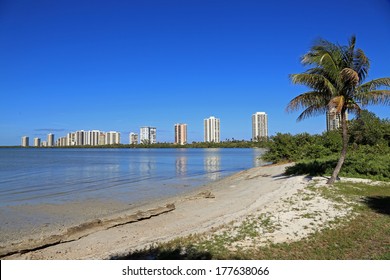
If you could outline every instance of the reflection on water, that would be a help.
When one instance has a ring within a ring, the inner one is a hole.
[[[26,203],[57,203],[88,199],[119,199],[129,203],[177,193],[221,178],[235,172],[264,164],[259,158],[263,151],[262,149],[118,149],[0,149],[0,211],[2,206]]]
[[[180,156],[178,157],[177,157],[175,162],[176,164],[176,175],[179,176],[186,176],[187,172],[187,156]]]
[[[156,159],[153,157],[146,157],[142,156],[141,158],[140,156],[139,167],[140,175],[143,176],[152,176],[153,174],[153,172],[156,168]]]
[[[204,159],[204,169],[207,177],[211,180],[216,180],[220,178],[221,176],[220,171],[220,164],[221,158],[219,154],[210,153],[206,153]]]

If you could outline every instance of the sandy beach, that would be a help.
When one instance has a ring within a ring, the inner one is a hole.
[[[157,243],[167,241],[177,237],[197,233],[206,233],[215,230],[228,223],[239,223],[252,216],[259,215],[268,215],[272,221],[277,222],[277,228],[271,233],[266,231],[256,243],[293,241],[305,237],[330,221],[348,214],[349,210],[323,198],[312,196],[307,187],[312,181],[304,176],[287,177],[283,175],[286,165],[270,165],[246,170],[204,186],[191,193],[152,202],[145,204],[126,212],[121,212],[103,219],[94,219],[88,222],[67,229],[54,234],[42,234],[31,239],[18,242],[13,242],[0,248],[1,259],[108,259],[123,256],[135,250],[144,248]],[[253,240],[247,244],[240,244],[240,246],[251,246]],[[313,215],[305,215],[305,213],[317,213]]]

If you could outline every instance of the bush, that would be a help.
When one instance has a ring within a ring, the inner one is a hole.
[[[340,172],[339,176],[370,178],[376,180],[390,181],[390,121],[386,119],[381,120],[371,113],[364,111],[358,118],[349,122],[350,140],[346,159]],[[295,166],[289,167],[285,172],[290,175],[297,174],[307,174],[312,176],[331,175],[339,157],[342,145],[342,141],[340,131],[332,131],[317,135],[312,135],[305,133],[295,135],[279,133],[269,139],[268,149],[262,157],[266,161],[275,163],[286,162],[297,162]]]
[[[348,154],[341,171],[339,175],[343,177],[348,177],[367,178],[375,180],[390,181],[390,148],[385,145],[380,146],[360,146],[352,151]],[[286,168],[286,174],[291,175],[330,176],[337,163],[338,158],[336,154],[331,156],[319,159],[309,160],[303,160],[298,162],[293,166]]]
[[[268,149],[262,157],[263,160],[276,163],[281,162],[288,162],[297,161],[305,159],[315,159],[329,156],[340,150],[341,144],[341,135],[337,132],[328,132],[321,135],[312,135],[305,133],[295,135],[279,133],[272,137],[268,145]]]

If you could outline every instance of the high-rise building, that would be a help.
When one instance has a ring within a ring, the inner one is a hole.
[[[27,136],[23,136],[21,140],[21,146],[24,147],[28,147],[29,145],[29,137]]]
[[[70,132],[72,133],[68,133],[66,137],[66,146],[72,146],[76,145],[76,133],[74,132]]]
[[[75,145],[77,146],[81,146],[85,145],[85,137],[86,139],[85,131],[81,130],[82,131],[76,131],[75,134]]]
[[[105,145],[106,143],[106,134],[104,132],[100,132],[99,134],[98,145]]]
[[[341,126],[341,113],[338,113],[336,107],[331,107],[327,110],[326,117],[327,131],[336,130],[340,128]],[[348,114],[346,111],[346,120],[348,120]]]
[[[99,137],[100,131],[98,130],[91,130],[93,131],[89,131],[85,132],[84,143],[84,145],[96,146],[99,145]]]
[[[175,129],[175,144],[178,144],[183,145],[187,144],[187,124],[175,124],[174,131]]]
[[[41,139],[37,137],[35,138],[34,139],[34,147],[40,147],[41,145]]]
[[[56,146],[62,147],[67,146],[67,137],[61,137],[57,139],[56,142]]]
[[[252,115],[252,141],[258,141],[260,140],[268,137],[268,121],[267,114],[264,112],[256,112],[256,113]]]
[[[129,142],[131,145],[135,145],[138,144],[138,134],[133,132],[132,131],[129,135]]]
[[[54,134],[50,133],[47,135],[47,146],[49,147],[53,147],[55,143],[54,140]]]
[[[120,144],[120,133],[115,131],[111,131],[106,133],[105,144],[109,145],[116,144]]]
[[[212,142],[219,143],[220,141],[220,121],[219,119],[214,117],[214,116],[209,117],[211,118],[205,119],[204,120],[204,141],[207,142]]]
[[[156,128],[154,127],[141,127],[140,130],[140,143],[143,144],[155,144],[156,142]]]

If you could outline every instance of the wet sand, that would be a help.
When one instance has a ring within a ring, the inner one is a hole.
[[[124,255],[137,249],[141,249],[158,242],[163,242],[181,236],[209,231],[227,223],[240,221],[249,215],[266,211],[280,216],[284,215],[287,220],[294,220],[294,213],[288,214],[285,210],[286,206],[282,203],[283,199],[292,197],[307,186],[309,182],[304,176],[287,177],[283,175],[286,165],[271,165],[269,166],[257,167],[238,173],[202,187],[194,192],[135,206],[125,211],[119,207],[117,213],[103,218],[97,218],[81,225],[61,229],[54,235],[47,232],[41,232],[29,240],[2,244],[0,254],[2,259],[109,259]],[[277,232],[276,241],[288,240],[291,236],[297,236],[294,231],[304,227],[304,220],[288,225],[285,230]],[[310,209],[314,211],[324,207],[329,219],[334,218],[331,213],[340,213],[332,210],[331,205],[318,199],[317,203],[318,209]],[[81,207],[72,209],[72,211],[83,211]],[[306,233],[302,229],[300,237]]]

